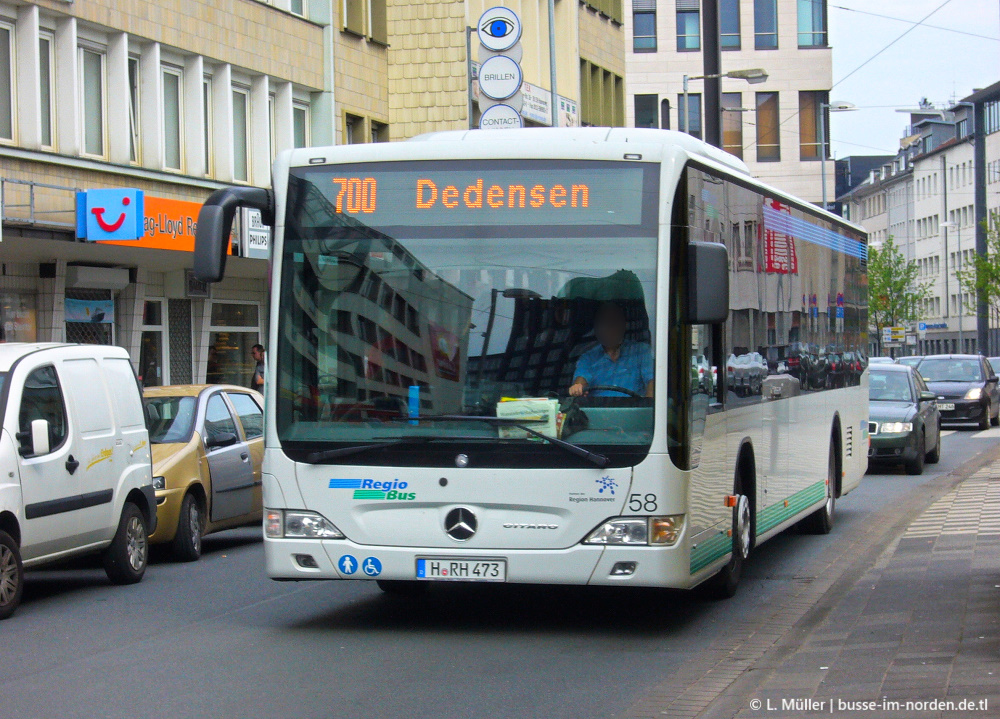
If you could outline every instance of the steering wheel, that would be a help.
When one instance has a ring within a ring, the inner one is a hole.
[[[646,399],[645,396],[629,389],[618,386],[588,385],[585,390],[589,393],[595,391],[612,391],[627,395],[634,398],[641,399]]]

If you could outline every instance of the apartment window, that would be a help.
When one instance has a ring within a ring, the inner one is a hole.
[[[677,0],[677,52],[700,50],[700,13],[698,0]]]
[[[366,12],[365,4],[365,0],[342,0],[342,26],[344,30],[359,35],[364,35],[364,20]]]
[[[309,115],[309,107],[302,104],[293,104],[293,146],[297,148],[305,147],[309,146],[309,125],[308,121]]]
[[[740,23],[740,0],[720,0],[719,10],[720,16],[720,46],[722,50],[739,50],[741,46]]]
[[[268,125],[270,157],[272,164],[276,158],[277,150],[277,146],[275,132],[275,94],[269,94],[268,99]]]
[[[670,104],[668,99],[663,99],[660,103],[660,125],[661,129],[670,129]]]
[[[52,60],[53,44],[52,37],[43,35],[39,39],[39,65],[41,120],[41,144],[45,147],[53,147],[53,140],[52,98],[53,92]]]
[[[304,0],[291,0],[290,5],[290,11],[295,14],[300,15],[304,15]]]
[[[826,25],[826,0],[798,0],[798,44],[799,48],[812,47],[823,47],[827,46]]]
[[[129,105],[130,156],[131,162],[137,162],[140,144],[139,125],[139,94],[140,90],[139,67],[139,59],[131,56],[128,60]]]
[[[204,126],[204,161],[205,173],[209,176],[213,175],[212,166],[213,150],[211,129],[213,124],[212,101],[211,103],[212,91],[212,84],[210,76],[203,79],[203,92],[202,96],[203,104]]]
[[[723,149],[728,152],[742,159],[743,155],[742,103],[742,93],[722,93],[721,103],[722,115]]]
[[[372,121],[371,124],[371,142],[375,143],[388,142],[388,125]]]
[[[344,144],[359,144],[364,142],[363,135],[363,127],[364,121],[362,117],[349,114],[345,114],[344,127]]]
[[[827,91],[799,91],[800,159],[801,160],[816,160],[824,157],[829,157],[829,137],[825,138],[826,149],[825,156],[820,147],[820,137],[823,133],[823,129],[829,125],[821,127],[820,123],[827,123],[826,108],[821,107],[827,103]]]
[[[635,127],[640,128],[655,128],[659,127],[659,122],[657,114],[658,96],[654,94],[648,94],[638,95],[634,96]]]
[[[369,38],[374,41],[383,44],[388,44],[388,33],[386,0],[369,0],[369,19],[371,24]]]
[[[688,96],[691,108],[687,108],[685,104],[685,96],[682,94],[678,96],[678,104],[679,130],[686,131],[691,135],[700,139],[702,134],[701,119],[701,94],[691,93]],[[685,125],[685,114],[686,116],[686,128]]]
[[[248,120],[249,116],[249,91],[244,88],[234,88],[232,92],[233,112],[233,171],[235,180],[245,182],[249,180]]]
[[[83,112],[82,111],[83,129],[83,149],[85,154],[100,156],[105,156],[105,54],[96,51],[80,48],[80,64]]]
[[[760,50],[777,49],[778,45],[777,16],[777,0],[754,0],[754,21],[755,49]]]
[[[12,27],[0,25],[0,138],[9,140],[13,140],[13,90],[14,86],[13,63]]]
[[[757,162],[776,162],[780,160],[778,92],[757,92],[756,97],[756,128]]]
[[[173,67],[162,67],[163,109],[163,135],[164,167],[177,170],[182,169],[181,160],[181,119],[182,115],[181,98],[181,70]]]
[[[638,52],[655,52],[657,48],[656,17],[656,0],[633,0],[633,51]]]

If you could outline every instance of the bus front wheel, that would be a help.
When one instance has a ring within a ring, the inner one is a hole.
[[[718,599],[730,598],[735,595],[742,573],[743,567],[749,556],[753,543],[753,513],[750,500],[746,492],[751,490],[749,486],[745,487],[742,474],[738,472],[734,486],[734,494],[737,498],[733,513],[731,534],[732,540],[732,553],[729,561],[708,583],[709,596]]]

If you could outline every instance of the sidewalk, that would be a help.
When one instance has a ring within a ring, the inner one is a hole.
[[[995,460],[973,473],[923,511],[815,626],[795,640],[796,648],[774,664],[764,660],[749,668],[760,670],[757,689],[741,696],[729,690],[712,702],[701,716],[772,717],[836,716],[875,717],[879,719],[988,716],[1000,718],[1000,460]],[[943,703],[954,702],[952,711]]]

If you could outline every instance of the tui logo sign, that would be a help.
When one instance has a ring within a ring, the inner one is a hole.
[[[76,211],[77,237],[89,241],[116,240],[136,240],[144,236],[144,192],[137,189],[101,189],[78,192],[76,198]]]

